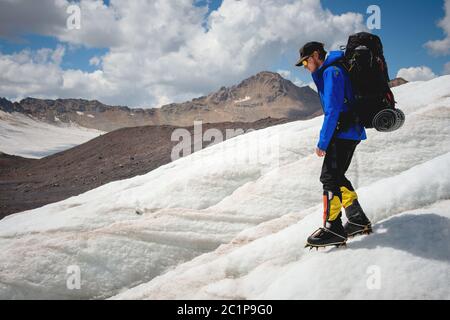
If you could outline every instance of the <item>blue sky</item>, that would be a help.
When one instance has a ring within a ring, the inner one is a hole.
[[[379,1],[363,0],[321,0],[322,6],[330,11],[335,15],[351,12],[359,13],[368,18],[366,10],[369,5],[378,5],[381,9],[381,29],[371,31],[381,36],[385,49],[385,55],[388,63],[391,78],[395,77],[399,69],[411,67],[428,66],[437,76],[444,73],[444,65],[450,61],[450,55],[437,56],[430,54],[424,45],[427,41],[442,39],[446,37],[443,30],[436,23],[445,16],[444,5],[444,0],[383,0]],[[109,48],[95,47],[89,47],[72,43],[63,42],[55,36],[48,36],[41,34],[34,34],[28,30],[26,34],[21,34],[15,37],[0,38],[0,53],[5,55],[19,52],[23,50],[35,51],[42,48],[50,48],[54,49],[61,44],[65,44],[65,52],[61,63],[59,67],[63,70],[79,70],[86,73],[91,73],[102,67],[90,64],[89,60],[95,56],[100,57],[109,52]],[[297,48],[271,59],[267,64],[261,63],[257,67],[272,71],[285,70],[291,72],[291,80],[299,80],[306,84],[311,81],[309,74],[302,69],[296,68],[292,65],[298,57],[298,49],[302,44],[299,39]],[[198,0],[194,3],[198,6],[208,6],[208,12],[205,17],[221,6],[223,0]],[[229,77],[223,79],[224,85],[230,85],[232,81],[237,82],[242,79],[234,79]],[[246,72],[252,72],[259,71],[250,66]],[[197,92],[193,88],[192,92],[204,94],[209,92]],[[104,0],[105,4],[109,5],[109,0]],[[204,90],[212,90],[211,86]],[[7,95],[3,91],[0,95]],[[216,87],[220,84],[215,82]],[[308,40],[316,40],[312,38]]]

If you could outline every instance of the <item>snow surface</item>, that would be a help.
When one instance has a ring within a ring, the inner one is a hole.
[[[234,100],[234,103],[240,103],[245,102],[251,100],[251,97],[249,96],[245,96],[244,98],[240,99]]]
[[[435,166],[450,166],[450,152],[439,158],[413,168],[394,177],[381,180],[374,185],[359,190],[360,198],[369,213],[382,212],[378,215],[370,214],[370,218],[376,222],[373,235],[356,238],[348,242],[348,249],[329,249],[311,252],[303,248],[305,239],[321,224],[320,205],[300,213],[287,215],[242,232],[231,243],[223,245],[216,250],[185,263],[147,283],[119,294],[115,299],[316,299],[450,299],[450,265],[450,200],[419,200],[409,196],[422,188],[429,178],[429,173],[436,173]],[[376,207],[370,198],[380,196],[405,181],[415,181],[411,189],[404,188]],[[405,201],[423,208],[392,215],[389,209],[391,202],[398,203]],[[435,186],[444,190],[447,197],[450,191],[450,175],[448,171],[445,176],[434,180]],[[379,269],[380,283],[378,288],[367,286],[373,267]],[[434,203],[430,206],[422,205],[428,202]],[[387,219],[380,218],[388,215]]]
[[[58,121],[58,125],[54,125],[46,123],[20,113],[7,113],[0,110],[0,152],[30,158],[41,158],[70,148],[88,141],[100,135],[104,132],[98,130],[86,128],[73,124],[63,124],[56,116],[54,121]]]
[[[12,215],[0,221],[0,298],[104,298],[111,297],[124,299],[145,298],[387,298],[450,298],[450,257],[448,244],[450,239],[450,75],[424,82],[410,83],[394,88],[398,106],[408,115],[404,127],[393,133],[368,132],[368,140],[359,145],[348,175],[358,189],[360,201],[375,225],[375,234],[350,240],[348,249],[328,249],[322,252],[310,252],[303,248],[306,239],[321,223],[321,185],[318,179],[322,160],[313,155],[323,117],[285,124],[240,135],[163,166],[145,175],[110,183],[75,197],[36,209]],[[67,267],[77,265],[81,272],[81,290],[67,290]],[[380,286],[376,290],[367,286],[372,269],[379,270]]]

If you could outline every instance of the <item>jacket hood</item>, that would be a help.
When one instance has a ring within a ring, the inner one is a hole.
[[[313,74],[313,78],[316,78],[322,71],[335,62],[340,59],[344,57],[344,52],[342,51],[330,51],[327,56],[324,62],[321,67],[316,70]]]
[[[323,64],[319,69],[323,69],[327,67],[335,62],[340,59],[344,57],[344,52],[342,51],[330,51]]]

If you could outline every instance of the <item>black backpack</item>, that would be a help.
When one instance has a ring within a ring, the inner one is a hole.
[[[405,118],[404,114],[400,109],[396,109],[394,96],[389,86],[389,81],[388,68],[383,53],[383,47],[380,38],[376,35],[365,32],[361,32],[351,35],[348,39],[347,45],[341,50],[345,49],[344,58],[332,64],[341,66],[349,75],[355,100],[349,106],[349,112],[342,113],[339,122],[340,126],[337,128],[345,129],[350,125],[356,122],[360,123],[366,128],[374,128],[379,131],[393,131],[398,129],[403,125]]]

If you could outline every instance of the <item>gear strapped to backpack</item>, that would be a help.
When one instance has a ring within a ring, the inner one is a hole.
[[[389,78],[387,65],[383,53],[383,47],[380,39],[378,36],[365,32],[360,32],[350,36],[347,45],[341,50],[345,50],[344,57],[340,60],[332,64],[339,66],[348,73],[354,94],[354,100],[350,103],[345,99],[350,111],[341,113],[339,120],[338,130],[344,130],[353,124],[358,123],[362,124],[366,128],[374,128],[379,131],[388,132],[399,129],[403,124],[405,120],[405,115],[401,110],[395,108],[395,103],[394,96],[389,86]]]

